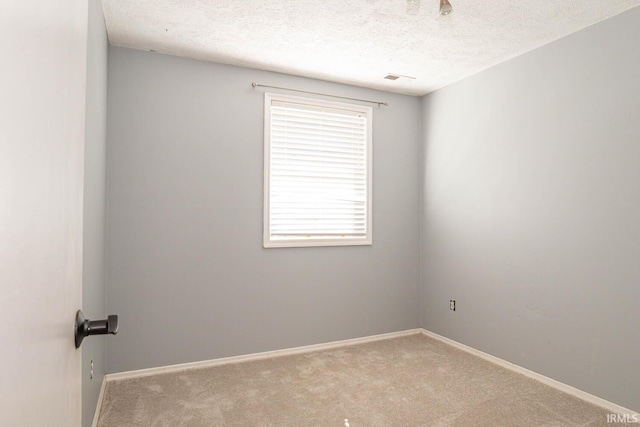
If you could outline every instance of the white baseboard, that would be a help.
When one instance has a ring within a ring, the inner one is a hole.
[[[105,376],[103,378],[98,398],[97,403],[92,422],[91,427],[97,427],[97,425],[100,413],[103,400],[104,393],[107,381]]]
[[[429,337],[433,338],[471,354],[505,368],[518,373],[547,385],[567,394],[571,395],[594,405],[604,408],[612,413],[629,415],[633,418],[640,418],[636,412],[591,394],[566,384],[497,357],[483,352],[474,348],[437,334],[428,330],[422,329],[423,334]]]
[[[96,427],[106,381],[117,381],[168,373],[172,373],[195,369],[211,367],[241,362],[326,350],[411,335],[422,334],[435,339],[500,366],[528,377],[568,394],[617,414],[621,414],[639,417],[636,412],[548,377],[484,352],[424,329],[419,328],[409,330],[345,340],[272,351],[181,364],[109,374],[105,375],[100,394],[92,427]]]
[[[179,372],[187,370],[217,366],[228,364],[299,354],[325,350],[377,341],[410,335],[421,334],[423,329],[414,329],[371,336],[325,343],[264,352],[216,359],[204,361],[186,363],[124,372],[109,374],[105,376],[106,381],[116,381],[167,373]]]

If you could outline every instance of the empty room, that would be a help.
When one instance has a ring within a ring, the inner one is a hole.
[[[12,2],[2,5],[3,49],[0,144],[0,307],[1,324],[0,426],[160,427],[251,426],[640,426],[640,17],[640,0],[542,1],[388,0],[262,1],[77,0]]]

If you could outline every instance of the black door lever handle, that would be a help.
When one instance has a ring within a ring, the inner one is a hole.
[[[75,336],[75,342],[76,348],[79,348],[84,338],[91,335],[117,334],[118,330],[118,315],[109,315],[107,319],[92,321],[84,318],[82,311],[78,310],[76,317],[74,332]]]

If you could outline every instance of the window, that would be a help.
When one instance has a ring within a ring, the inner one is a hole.
[[[371,215],[372,145],[372,109],[368,107],[301,98],[267,93],[265,97],[265,186],[264,221],[264,247],[332,246],[341,245],[372,245]]]

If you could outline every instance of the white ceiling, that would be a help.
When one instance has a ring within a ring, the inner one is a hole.
[[[452,0],[453,12],[446,17],[438,14],[439,0],[102,0],[110,43],[116,46],[155,51],[167,54],[268,70],[414,95],[422,95],[639,5],[640,0]],[[413,77],[391,81],[382,78],[389,73]],[[411,2],[418,3],[419,11],[412,13]]]

